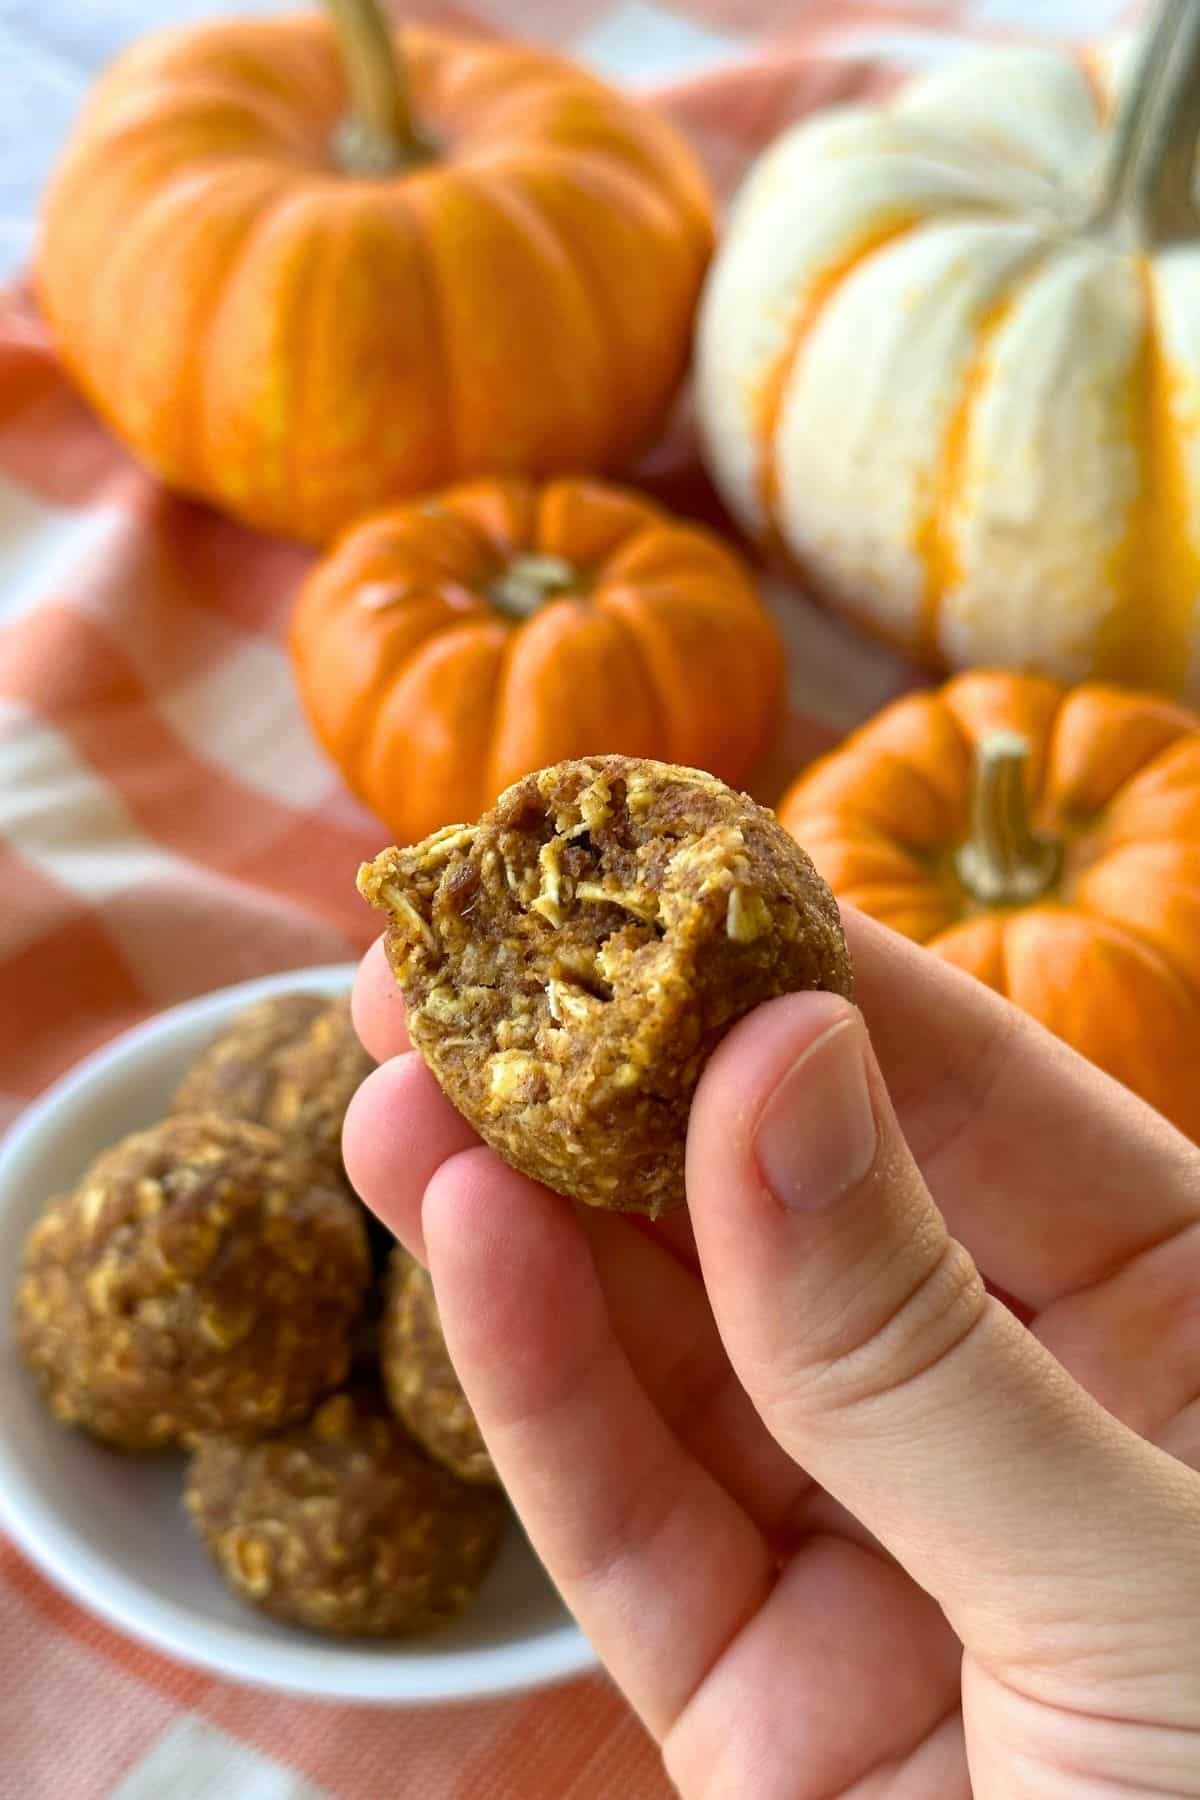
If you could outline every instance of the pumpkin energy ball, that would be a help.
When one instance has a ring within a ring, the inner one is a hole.
[[[320,995],[296,992],[270,996],[247,1009],[212,1043],[187,1073],[174,1102],[175,1111],[211,1112],[268,1126],[287,1138],[297,1140],[337,1171],[341,1170],[341,1129],[352,1094],[375,1065],[359,1042],[352,1023],[348,996],[331,1002]]]
[[[399,1245],[393,1253],[388,1272],[381,1333],[380,1360],[386,1393],[393,1411],[427,1454],[464,1481],[498,1486],[498,1478],[475,1419],[449,1357],[442,1332],[432,1282],[428,1272]]]
[[[216,1430],[261,1435],[305,1416],[319,1397],[345,1379],[352,1334],[368,1283],[367,1243],[358,1207],[319,1161],[259,1126],[212,1116],[180,1114],[123,1140],[96,1160],[75,1192],[52,1203],[29,1234],[17,1296],[17,1340],[56,1417],[124,1449],[148,1451]]]
[[[202,1440],[191,1463],[184,1500],[195,1528],[233,1591],[278,1618],[329,1633],[388,1636],[428,1630],[457,1616],[477,1591],[499,1544],[506,1512],[499,1495],[461,1483],[420,1456],[377,1398],[357,1390],[328,1398],[307,1423],[254,1445],[223,1436]]]
[[[448,827],[409,849],[390,848],[359,872],[360,892],[389,915],[388,958],[407,1001],[409,1033],[455,1106],[509,1163],[564,1194],[592,1205],[659,1215],[684,1200],[683,1156],[689,1105],[703,1065],[730,1025],[762,1001],[785,992],[822,987],[849,996],[853,980],[836,904],[806,855],[767,811],[703,772],[610,755],[562,763],[511,786],[477,825]]]

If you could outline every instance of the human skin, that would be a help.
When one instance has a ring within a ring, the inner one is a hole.
[[[433,1273],[446,1341],[499,1473],[532,1541],[614,1677],[661,1746],[667,1770],[686,1800],[1098,1800],[1099,1795],[1200,1797],[1200,1161],[1200,1152],[1146,1107],[978,984],[865,919],[846,917],[861,1010],[820,992],[775,999],[735,1026],[707,1066],[692,1109],[688,1140],[688,1212],[655,1227],[575,1209],[502,1164],[455,1114],[405,1040],[402,1006],[377,945],[359,973],[354,1016],[368,1049],[384,1063],[355,1097],[345,1131],[346,1165],[360,1193]]]

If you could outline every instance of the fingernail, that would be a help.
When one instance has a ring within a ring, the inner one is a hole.
[[[779,1203],[790,1210],[817,1211],[832,1204],[870,1172],[877,1151],[878,1133],[867,1079],[864,1030],[858,1018],[841,1019],[812,1043],[782,1078],[765,1105],[755,1134],[755,1151],[762,1178]]]

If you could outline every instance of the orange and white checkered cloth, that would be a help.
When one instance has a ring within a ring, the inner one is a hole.
[[[308,739],[293,694],[281,638],[306,553],[256,536],[158,488],[98,425],[64,379],[32,301],[20,284],[0,297],[0,1126],[85,1051],[148,1014],[192,995],[251,975],[357,955],[374,930],[353,889],[354,869],[382,837]],[[133,1645],[65,1600],[0,1540],[0,1800],[383,1800],[650,1800],[669,1792],[654,1748],[617,1695],[599,1678],[519,1699],[444,1709],[384,1710],[325,1705],[237,1687]],[[549,43],[655,95],[696,143],[723,193],[751,156],[788,121],[818,105],[867,92],[958,52],[968,38],[1034,31],[1088,36],[1116,25],[1130,9],[1119,0],[790,0],[693,0],[687,15],[650,0],[435,0],[416,9],[482,32],[506,31]],[[9,0],[0,12],[0,119],[16,117],[25,158],[38,130],[57,138],[98,55],[162,17],[152,0],[102,0],[83,10]],[[793,658],[792,763],[902,687],[910,673],[883,652],[864,648],[793,595],[783,597]],[[686,511],[711,504],[684,431],[646,465],[645,482]],[[32,222],[0,173],[0,253],[24,250]],[[209,10],[188,0],[172,16]]]

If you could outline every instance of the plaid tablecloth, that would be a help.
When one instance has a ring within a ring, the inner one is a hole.
[[[351,884],[356,862],[379,844],[380,828],[347,797],[301,725],[282,646],[283,623],[306,556],[162,492],[134,466],[65,384],[36,311],[19,281],[0,297],[0,1126],[83,1052],[152,1011],[247,975],[356,955],[373,930]],[[0,1540],[0,1800],[384,1800],[650,1800],[669,1791],[653,1747],[617,1696],[599,1678],[505,1703],[392,1711],[320,1705],[230,1685],[133,1645],[73,1606]],[[606,76],[653,91],[697,144],[722,192],[729,192],[749,156],[794,116],[959,54],[969,39],[1026,32],[1090,35],[1115,27],[1131,9],[1120,0],[693,0],[688,13],[646,0],[437,0],[407,10],[483,31],[521,34],[567,50]],[[36,191],[92,73],[124,42],[165,15],[151,0],[107,0],[56,8],[35,0],[0,0],[0,268],[18,271],[31,243]],[[858,644],[792,594],[780,597],[793,656],[791,761],[852,723],[910,679],[899,661]],[[707,502],[685,429],[649,461],[645,480],[672,501],[702,510]],[[173,0],[170,17],[205,16],[219,0]]]

